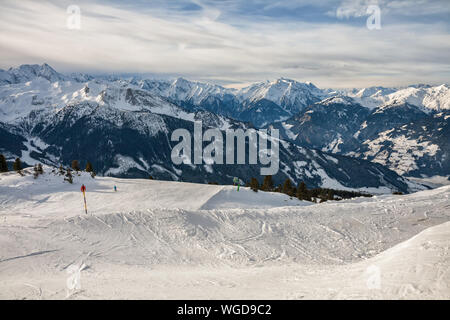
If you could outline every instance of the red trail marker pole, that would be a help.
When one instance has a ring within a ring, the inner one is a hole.
[[[86,187],[85,188],[84,183],[81,188],[82,194],[83,192],[84,203],[85,209],[85,213],[88,214],[87,209],[87,204],[85,195]]]

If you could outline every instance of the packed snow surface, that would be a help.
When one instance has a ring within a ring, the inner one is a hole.
[[[73,185],[67,182],[49,167],[44,167],[45,173],[34,180],[30,169],[25,170],[25,177],[13,172],[0,175],[0,299],[98,299],[102,298],[173,299],[221,298],[228,299],[320,299],[387,298],[450,299],[450,186],[404,195],[386,195],[315,204],[300,201],[278,193],[255,192],[241,187],[239,193],[235,187],[134,179],[92,178],[86,173],[74,174]],[[80,280],[74,291],[67,289],[71,275],[78,270]],[[80,185],[86,184],[88,213],[84,214],[84,205]]]

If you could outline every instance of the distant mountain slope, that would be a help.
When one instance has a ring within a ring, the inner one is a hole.
[[[30,81],[36,78],[36,77],[40,77],[52,82],[64,80],[68,78],[57,72],[51,67],[45,63],[41,65],[22,65],[16,68],[11,68],[5,71],[0,69],[0,85],[9,84],[15,84]]]
[[[171,81],[159,81],[145,80],[136,82],[140,88],[147,90],[155,94],[165,97],[174,103],[192,110],[205,110],[231,117],[238,120],[252,122],[255,126],[260,127],[272,122],[286,119],[310,104],[319,100],[325,93],[310,83],[302,83],[292,80],[282,78],[272,82],[260,82],[239,90],[225,88],[220,86],[197,82],[193,82],[182,78]]]
[[[303,83],[293,80],[281,78],[272,82],[268,81],[264,82],[256,83],[248,87],[241,89],[237,94],[240,100],[248,103],[265,99],[271,101],[280,106],[286,111],[292,114],[296,113],[312,103],[319,101],[321,97],[325,96],[325,92],[311,83]]]
[[[249,125],[208,111],[183,109],[164,98],[127,82],[100,80],[92,80],[82,83],[72,79],[52,81],[38,75],[33,79],[24,83],[7,84],[0,87],[0,98],[1,128],[9,133],[8,143],[0,145],[0,152],[6,153],[11,161],[14,156],[21,156],[25,162],[31,165],[37,160],[47,163],[63,163],[67,165],[73,160],[91,161],[99,174],[126,177],[147,177],[151,175],[160,179],[202,182],[215,181],[221,183],[230,183],[235,176],[247,181],[260,175],[260,165],[221,165],[204,163],[200,165],[186,164],[174,165],[171,160],[171,150],[176,143],[171,141],[171,134],[175,129],[184,128],[193,133],[194,120],[201,120],[205,128],[217,128],[221,130],[241,128],[248,129]],[[295,182],[304,181],[311,187],[325,187],[341,189],[361,189],[373,192],[388,191],[392,189],[407,192],[417,187],[381,165],[343,156],[331,156],[322,152],[300,147],[280,140],[280,169],[274,179],[277,184],[288,178]]]
[[[32,146],[26,142],[32,138],[39,138],[41,143],[63,143],[59,136],[69,140],[81,130],[82,126],[93,127],[98,124],[107,128],[122,128],[154,137],[162,131],[162,135],[146,149],[156,151],[153,146],[160,146],[162,137],[167,140],[167,128],[190,127],[193,120],[203,120],[206,127],[233,128],[262,127],[266,126],[279,129],[283,139],[307,148],[372,160],[384,164],[401,174],[420,175],[450,174],[446,165],[448,157],[447,109],[441,111],[442,117],[432,107],[446,108],[445,98],[448,87],[444,85],[438,87],[418,86],[401,89],[377,87],[347,91],[348,96],[327,90],[320,90],[312,84],[282,78],[272,82],[268,81],[254,84],[239,90],[179,78],[173,81],[122,79],[118,77],[95,77],[81,74],[63,75],[45,65],[25,65],[0,72],[0,122],[6,141],[0,147],[11,156],[24,152],[25,158],[42,153],[42,147]],[[383,133],[393,129],[402,133],[395,134],[397,143],[386,141],[394,138]],[[405,140],[410,145],[417,141],[421,141],[417,148],[406,148],[398,142]],[[178,176],[172,168],[166,168],[171,173],[166,172],[160,176]],[[306,176],[302,178],[318,186],[318,179]],[[371,109],[366,107],[369,100],[381,104]],[[108,159],[108,167],[117,162],[128,163],[124,160]],[[410,104],[414,97],[420,97],[422,105]],[[69,151],[62,159],[67,162],[75,154]],[[434,128],[438,132],[427,131],[422,132],[422,127]],[[143,164],[138,162],[141,171],[149,171]],[[230,176],[238,175],[240,171],[225,173]],[[400,160],[390,159],[390,154],[398,156]],[[146,155],[151,160],[157,159],[155,155]],[[166,143],[162,149],[168,150],[170,143]],[[125,131],[118,132],[113,134],[120,137]],[[403,125],[408,125],[408,130],[400,130]],[[56,150],[54,157],[63,157]],[[434,95],[440,98],[432,104]],[[135,160],[140,157],[132,153]],[[337,174],[328,172],[328,176]]]
[[[406,103],[420,107],[425,111],[431,110],[436,111],[450,110],[450,88],[448,84],[443,84],[435,86],[425,85],[417,85],[404,88],[389,88],[377,87],[365,88],[358,91],[351,91],[347,92],[347,95],[354,98],[358,102],[364,106],[371,108],[374,108],[384,104],[402,103]]]
[[[98,173],[122,177],[147,177],[151,175],[159,179],[201,182],[215,181],[221,183],[231,183],[233,177],[238,176],[244,181],[249,181],[251,177],[260,177],[259,165],[219,165],[215,164],[191,165],[173,165],[170,156],[171,150],[174,145],[170,140],[170,133],[175,129],[184,128],[193,133],[193,122],[175,117],[153,113],[149,111],[128,111],[118,110],[110,107],[82,103],[66,107],[44,122],[39,121],[40,117],[25,119],[28,124],[36,120],[35,126],[25,132],[31,145],[33,141],[40,141],[41,148],[35,150],[30,155],[33,159],[56,164],[60,162],[68,164],[74,159],[81,159],[83,166],[87,160],[92,162]],[[412,190],[407,181],[382,166],[366,161],[340,156],[330,156],[318,151],[310,150],[284,142],[280,143],[280,170],[274,178],[276,183],[282,183],[287,177],[295,182],[304,181],[311,187],[320,186],[341,189],[361,189],[372,192],[381,187],[399,190],[406,192]],[[198,119],[215,116],[210,114],[198,113],[193,116]]]
[[[269,126],[279,129],[283,137],[304,146],[334,153],[344,153],[353,150],[359,146],[360,142],[354,137],[354,133],[359,129],[361,124],[371,111],[354,102],[352,98],[341,96],[324,99],[323,101],[310,105],[301,112],[288,120]]]
[[[405,174],[419,177],[423,175],[428,176],[440,175],[441,176],[450,176],[450,111],[449,111],[418,118],[414,121],[383,131],[377,133],[364,140],[360,147],[353,152],[347,154],[359,157],[383,164],[391,168],[400,174]]]
[[[299,145],[345,155],[371,160],[387,166],[398,173],[413,176],[428,175],[450,175],[449,159],[450,155],[450,109],[438,113],[404,102],[397,102],[387,103],[371,110],[362,106],[353,99],[348,97],[331,97],[312,105],[290,119],[270,126],[280,129],[283,138],[294,142]]]
[[[177,104],[193,108],[206,110],[234,118],[243,121],[250,121],[247,119],[254,119],[253,124],[259,127],[286,119],[286,116],[293,116],[302,111],[307,107],[326,98],[337,96],[345,96],[353,98],[355,102],[369,109],[373,109],[383,105],[388,105],[405,103],[419,107],[425,112],[446,110],[450,110],[450,87],[446,84],[435,86],[420,85],[403,88],[394,88],[374,87],[343,90],[319,89],[313,84],[308,82],[304,83],[289,79],[281,78],[274,81],[268,81],[256,83],[241,89],[228,89],[220,86],[186,80],[179,78],[173,81],[154,81],[146,80],[138,82],[141,88],[165,97]],[[261,102],[272,103],[270,109],[274,112],[262,112],[255,108],[255,104],[261,104]]]

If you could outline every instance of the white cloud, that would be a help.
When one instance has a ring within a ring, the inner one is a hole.
[[[222,11],[197,1],[202,10],[183,14],[176,12],[169,14],[149,9],[145,11],[81,1],[81,30],[69,30],[66,26],[68,1],[65,5],[42,1],[3,2],[1,6],[0,32],[1,67],[6,68],[12,65],[47,62],[59,70],[68,71],[146,72],[181,75],[194,79],[236,83],[270,79],[283,76],[305,81],[311,81],[321,86],[362,86],[376,84],[395,85],[416,82],[447,82],[449,77],[449,66],[450,38],[445,25],[401,24],[386,27],[378,31],[369,31],[364,25],[356,26],[342,24],[287,22],[268,19],[262,23],[256,20],[225,22],[221,20]]]
[[[400,16],[419,16],[435,14],[450,13],[450,7],[448,4],[448,0],[431,0],[433,1],[425,0],[343,0],[335,11],[329,11],[327,14],[334,15],[339,19],[347,19],[353,17],[359,17],[366,16],[367,8],[371,5],[375,5],[379,6],[383,14],[394,14]]]

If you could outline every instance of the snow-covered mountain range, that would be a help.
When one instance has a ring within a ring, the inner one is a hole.
[[[406,103],[420,107],[426,112],[435,111],[439,112],[446,110],[450,110],[450,92],[448,83],[434,86],[419,84],[421,85],[414,85],[404,88],[394,88],[372,87],[366,88],[359,90],[354,90],[342,91],[347,95],[355,99],[355,101],[368,108],[375,108],[381,105],[391,105],[395,103]]]
[[[194,82],[181,78],[171,81],[154,81],[144,80],[138,83],[142,88],[175,101],[190,104],[197,107],[209,108],[213,101],[224,106],[224,110],[214,110],[237,115],[236,110],[241,111],[260,101],[266,100],[275,104],[289,115],[294,115],[309,105],[329,97],[343,95],[353,98],[356,102],[368,108],[374,108],[384,104],[388,104],[405,102],[422,108],[426,111],[450,110],[450,90],[447,84],[435,86],[423,85],[417,85],[401,88],[372,87],[360,89],[337,90],[329,89],[320,89],[310,82],[304,83],[293,80],[282,78],[272,81],[259,82],[238,90],[205,83]],[[267,122],[274,122],[282,118],[267,118]]]
[[[373,150],[385,152],[377,135],[398,141],[399,132],[394,137],[389,126],[377,127],[385,120],[374,120],[370,126],[364,123],[377,116],[378,112],[392,110],[401,111],[409,121],[396,121],[392,126],[399,130],[406,125],[402,133],[410,137],[415,128],[411,121],[427,119],[436,119],[445,126],[448,122],[447,112],[450,108],[447,85],[435,87],[419,86],[396,90],[392,89],[348,90],[345,96],[342,91],[320,89],[310,83],[302,83],[287,79],[257,83],[239,90],[179,78],[173,81],[98,77],[82,74],[62,75],[46,64],[40,65],[27,65],[0,71],[0,152],[5,153],[10,160],[19,155],[28,165],[38,161],[69,164],[72,159],[92,162],[100,174],[133,177],[153,176],[165,179],[204,182],[208,181],[227,182],[235,175],[245,180],[260,174],[258,165],[173,165],[170,159],[171,142],[170,133],[179,127],[193,131],[193,120],[202,120],[205,127],[212,127],[221,129],[274,126],[282,128],[283,141],[280,145],[280,171],[275,178],[278,183],[289,177],[295,182],[303,180],[309,185],[341,189],[388,188],[407,192],[417,187],[383,166],[363,159],[373,160],[394,169],[397,162],[381,161],[381,155]],[[441,175],[448,170],[443,159],[447,151],[440,153],[441,145],[436,148],[433,135],[423,136],[428,142],[421,141],[420,152],[435,158],[427,158]],[[324,117],[313,124],[304,120],[321,107]],[[397,155],[419,154],[399,147],[399,143],[391,143]],[[448,129],[439,129],[439,140],[448,137]],[[410,110],[417,110],[417,119],[410,116]],[[409,107],[405,109],[389,107],[403,104]],[[397,170],[399,174],[410,173],[415,170]],[[375,101],[379,101],[380,106],[374,108]],[[414,173],[420,174],[420,164]],[[436,150],[432,156],[429,150]]]
[[[263,121],[257,121],[252,123],[258,127],[281,120],[285,117],[293,116],[308,106],[329,97],[338,96],[347,96],[363,106],[372,109],[384,104],[389,105],[395,103],[408,103],[421,108],[426,112],[450,110],[450,87],[446,84],[434,86],[424,85],[417,85],[401,88],[394,88],[372,87],[360,89],[337,90],[329,89],[320,89],[310,82],[304,83],[293,80],[282,78],[272,81],[259,82],[238,90],[205,83],[194,82],[181,78],[171,81],[154,81],[143,80],[138,83],[142,88],[180,103],[220,113],[241,120],[242,113],[251,109],[259,102],[273,103],[272,110],[277,112],[267,114]],[[256,108],[253,112],[258,114],[264,110]]]
[[[377,107],[370,109],[363,106],[354,99],[346,96],[338,96],[329,98],[309,106],[295,116],[283,122],[275,123],[270,126],[280,130],[284,138],[306,147],[319,149],[326,152],[348,155],[373,161],[387,166],[401,175],[418,176],[425,175],[429,176],[438,175],[446,176],[450,175],[450,115],[450,109],[439,109],[439,111],[411,104],[405,101],[399,100],[384,103]]]

